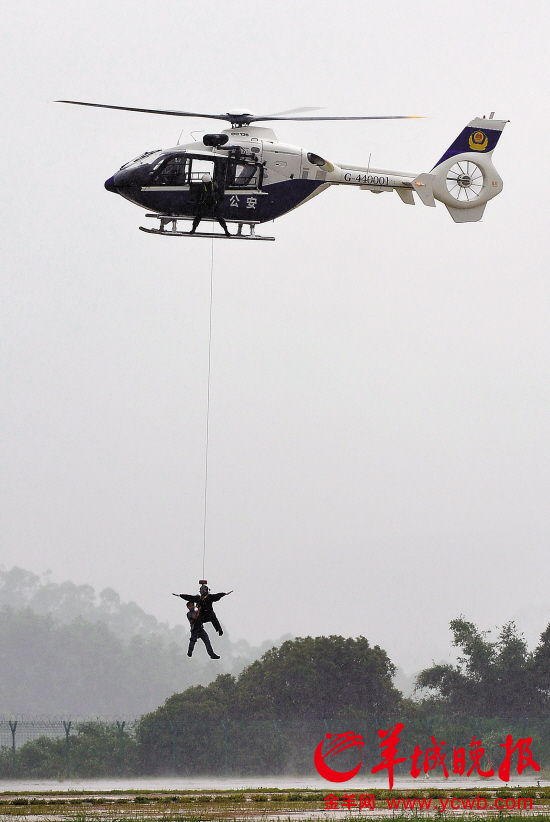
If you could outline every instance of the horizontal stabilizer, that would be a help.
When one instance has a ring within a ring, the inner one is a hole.
[[[397,187],[396,190],[403,203],[413,205],[415,205],[415,202],[412,189],[408,188],[401,188]]]

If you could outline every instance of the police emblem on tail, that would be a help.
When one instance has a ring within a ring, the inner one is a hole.
[[[468,143],[471,150],[478,151],[483,151],[487,148],[489,140],[487,135],[482,131],[479,130],[472,133],[469,138]]]

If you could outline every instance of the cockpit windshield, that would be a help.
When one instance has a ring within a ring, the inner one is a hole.
[[[150,163],[153,158],[153,155],[160,155],[162,152],[162,150],[154,150],[152,151],[147,151],[140,155],[132,161],[128,162],[122,166],[120,170],[125,169],[134,165],[140,165],[145,162]]]

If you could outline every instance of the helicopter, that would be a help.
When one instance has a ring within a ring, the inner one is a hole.
[[[55,102],[112,109],[183,117],[202,118],[228,122],[231,127],[219,132],[203,134],[202,141],[162,150],[147,151],[124,165],[104,183],[106,189],[147,210],[146,216],[160,221],[156,228],[138,227],[143,231],[156,235],[254,240],[272,240],[276,238],[256,234],[256,226],[275,219],[302,205],[333,185],[345,185],[376,193],[395,191],[405,205],[415,205],[414,193],[425,206],[435,207],[435,200],[442,202],[456,223],[480,221],[487,202],[502,192],[503,182],[492,164],[492,154],[507,121],[494,119],[494,113],[471,120],[428,173],[417,174],[370,167],[336,163],[303,148],[279,142],[272,129],[254,124],[269,121],[309,121],[414,119],[405,116],[349,117],[295,116],[315,109],[305,108],[258,116],[247,110],[237,109],[222,114],[210,114],[173,110],[158,110],[75,101],[61,100]],[[214,212],[204,218],[237,225],[237,233],[179,230],[179,221],[196,220],[200,188],[205,185],[216,186],[218,204]]]

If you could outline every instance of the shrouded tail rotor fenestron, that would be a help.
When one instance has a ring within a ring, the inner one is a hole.
[[[449,193],[459,202],[471,202],[479,197],[484,185],[484,176],[482,168],[475,162],[468,160],[463,160],[453,165],[448,171],[446,180]]]

